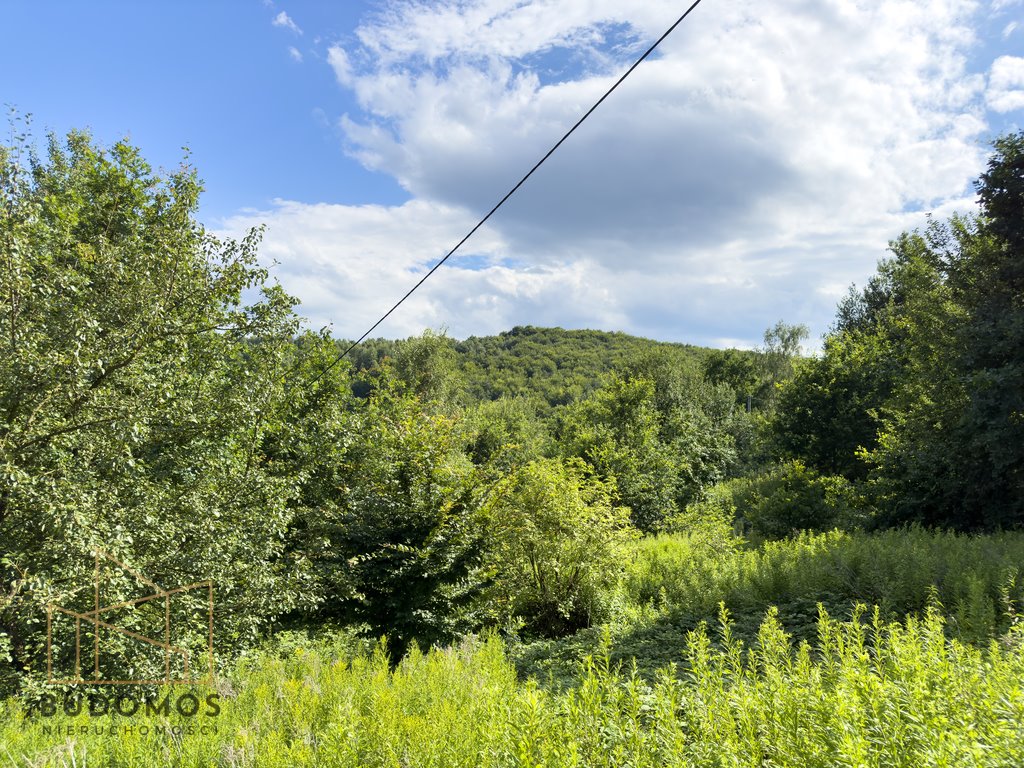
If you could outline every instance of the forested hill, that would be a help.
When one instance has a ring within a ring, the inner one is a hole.
[[[436,342],[454,351],[454,366],[459,372],[463,390],[472,400],[485,401],[507,396],[536,395],[551,405],[560,405],[580,399],[596,389],[609,371],[621,369],[632,361],[653,354],[676,361],[681,365],[701,367],[712,379],[726,381],[738,389],[745,374],[753,369],[755,353],[732,350],[714,350],[693,345],[655,341],[618,332],[518,326],[493,336],[472,336],[462,341],[437,337]],[[367,369],[385,357],[400,359],[406,342],[372,338],[351,354],[356,369]]]
[[[496,336],[471,337],[455,344],[468,393],[478,399],[496,399],[504,395],[537,394],[553,405],[580,399],[598,387],[604,375],[645,354],[655,351],[678,357],[680,361],[701,361],[704,350],[695,346],[654,341],[617,332],[518,326]]]

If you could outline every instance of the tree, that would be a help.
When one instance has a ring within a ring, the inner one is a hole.
[[[726,387],[708,385],[696,364],[681,366],[666,356],[656,354],[635,359],[592,396],[566,409],[563,415],[560,440],[564,456],[582,457],[606,479],[617,482],[616,502],[631,508],[633,523],[641,530],[651,533],[660,529],[663,522],[703,493],[704,488],[724,478],[736,458],[733,428],[734,394]]]
[[[1024,525],[1024,324],[1024,133],[998,139],[987,171],[977,183],[982,216],[954,216],[947,222],[931,221],[923,231],[905,234],[891,244],[893,257],[882,262],[866,289],[843,302],[822,359],[806,367],[785,390],[775,423],[778,442],[787,455],[805,459],[817,469],[864,481],[880,508],[881,521],[891,524],[914,522],[974,530]]]
[[[592,471],[579,459],[539,459],[511,472],[503,479],[486,515],[490,542],[487,560],[493,581],[488,589],[489,611],[501,626],[521,622],[526,633],[533,636],[560,637],[592,625],[606,616],[609,599],[623,566],[623,547],[635,534],[629,523],[629,510],[612,505],[612,486],[593,477]]]
[[[457,368],[456,357],[452,341],[444,335],[428,330],[418,337],[412,337],[398,344],[391,365],[395,374],[422,402],[432,404],[441,409],[454,407],[461,388],[460,383],[461,376]]]
[[[288,483],[268,470],[260,456],[262,437],[280,415],[282,369],[293,354],[294,301],[266,281],[266,272],[256,265],[257,230],[238,241],[220,241],[194,220],[201,187],[194,171],[185,166],[165,176],[158,175],[126,141],[101,149],[83,132],[73,132],[63,141],[51,136],[46,155],[38,158],[24,137],[0,149],[0,537],[0,576],[6,597],[0,607],[0,634],[7,635],[16,672],[44,672],[45,605],[50,601],[74,608],[92,577],[93,548],[100,547],[160,585],[176,586],[212,577],[216,585],[215,620],[222,654],[252,640],[271,618],[300,600],[297,582],[281,560],[288,521]],[[262,298],[247,307],[241,299],[246,292],[259,292]],[[54,652],[60,662],[68,646],[57,646]]]
[[[675,458],[659,436],[661,424],[654,400],[655,390],[654,383],[648,379],[614,377],[609,384],[587,399],[568,408],[562,419],[560,441],[564,456],[584,458],[605,480],[617,483],[616,503],[627,506],[631,510],[633,523],[641,530],[652,532],[660,527],[661,521],[675,512],[679,478]]]
[[[956,442],[964,447],[961,470],[968,485],[966,497],[968,503],[985,509],[989,523],[1004,526],[1024,526],[1024,131],[998,139],[987,169],[977,184],[983,219],[951,265],[949,281],[958,304],[964,308],[966,320],[958,332],[960,356],[956,362],[958,377],[965,381],[966,404],[953,430]]]
[[[876,449],[878,432],[882,425],[881,409],[889,401],[899,373],[891,339],[883,332],[852,330],[826,338],[822,355],[802,362],[793,377],[780,388],[777,408],[770,420],[771,444],[782,457],[803,460],[812,468],[826,475],[841,475],[851,480],[865,480],[870,466],[863,461],[864,453]]]
[[[517,397],[503,397],[496,400],[481,403],[466,411],[466,421],[469,429],[468,440],[468,452],[473,462],[481,466],[495,462],[514,465],[523,465],[546,454],[550,449],[551,439],[546,426],[539,415],[545,404],[537,398]]]
[[[384,372],[371,396],[355,413],[348,427],[360,437],[347,448],[335,480],[334,503],[320,505],[314,512],[313,535],[323,541],[317,565],[325,580],[325,599],[315,616],[363,626],[370,635],[387,637],[391,651],[399,658],[413,641],[423,646],[445,643],[479,624],[477,599],[484,585],[482,562],[485,543],[482,510],[493,482],[488,480],[485,469],[475,469],[461,450],[461,436],[457,417],[429,412],[411,392]]]
[[[764,332],[763,346],[759,351],[760,377],[763,384],[759,393],[761,398],[771,410],[777,400],[778,388],[793,375],[796,360],[801,354],[803,341],[808,337],[809,329],[803,324],[794,325],[781,320]]]

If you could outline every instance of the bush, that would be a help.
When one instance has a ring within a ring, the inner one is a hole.
[[[520,623],[526,634],[557,637],[591,625],[607,616],[607,604],[622,569],[622,548],[636,534],[629,525],[629,510],[611,505],[612,487],[588,474],[581,460],[539,459],[508,475],[489,510],[489,528],[492,539],[490,565],[494,580],[490,590],[490,609],[496,621],[507,626]]]
[[[833,528],[850,529],[858,527],[862,520],[861,506],[852,484],[841,476],[822,476],[799,461],[794,460],[782,463],[756,476],[729,481],[710,503],[722,513],[731,512],[739,517],[743,529],[761,539],[778,539],[803,531],[825,531]]]

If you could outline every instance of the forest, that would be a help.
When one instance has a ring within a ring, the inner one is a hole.
[[[299,306],[260,265],[258,228],[238,240],[218,238],[196,219],[202,184],[194,167],[157,173],[127,140],[104,147],[81,131],[37,147],[25,134],[0,147],[0,693],[2,755],[14,765],[691,766],[1007,766],[1024,764],[1024,234],[1024,132],[1000,137],[976,186],[978,209],[900,235],[865,285],[851,287],[817,353],[804,326],[779,320],[755,350],[722,350],[642,339],[616,332],[519,326],[496,336],[451,339],[441,328],[404,340],[371,339],[339,359],[350,342],[304,327]],[[153,701],[182,658],[200,659],[210,651],[214,680],[195,685],[220,697],[216,728],[199,729],[174,710],[151,718],[95,717],[80,702],[111,693],[100,678],[147,681],[117,689],[117,696]],[[204,593],[182,592],[176,607],[138,598],[141,575],[155,586],[214,584],[208,618]],[[179,659],[138,641],[172,625]],[[113,623],[132,632],[111,632],[99,619],[101,598]]]

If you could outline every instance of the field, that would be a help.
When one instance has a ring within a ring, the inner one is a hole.
[[[205,708],[195,717],[168,715],[42,716],[11,699],[0,732],[3,761],[15,766],[483,766],[1011,766],[1024,765],[1024,630],[1015,613],[1022,591],[1014,563],[1022,562],[1024,536],[1007,534],[971,537],[911,530],[872,535],[824,534],[744,550],[686,536],[664,536],[636,542],[612,622],[564,640],[517,646],[495,636],[473,637],[446,649],[412,653],[393,667],[385,650],[340,633],[313,638],[290,632],[228,669],[215,688],[219,712]],[[878,607],[857,606],[857,594]]]

